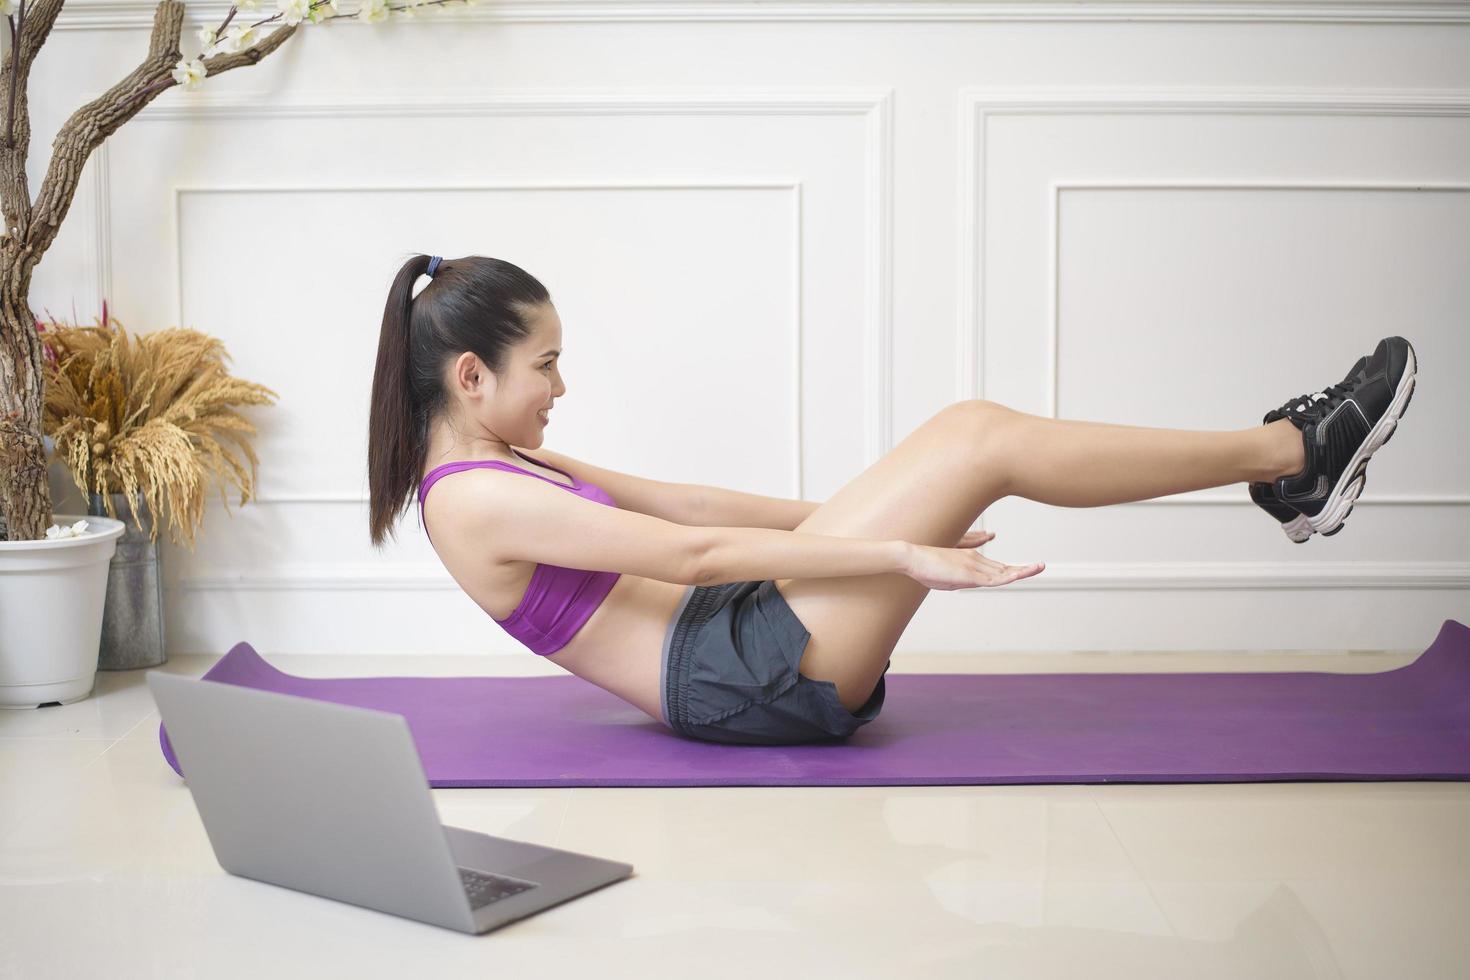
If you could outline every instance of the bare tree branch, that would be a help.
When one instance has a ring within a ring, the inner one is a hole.
[[[25,162],[28,155],[30,132],[26,94],[30,69],[62,7],[62,0],[36,0],[33,4],[21,4],[19,30],[12,24],[12,42],[10,56],[0,68],[0,89],[7,93],[8,110],[4,132],[0,137],[0,211],[3,215],[6,233],[15,228],[17,237],[26,231],[30,217],[30,201]]]
[[[34,205],[31,222],[23,238],[28,254],[23,259],[34,264],[52,243],[73,199],[85,160],[101,142],[141,111],[159,93],[177,84],[171,73],[182,57],[178,47],[185,9],[180,0],[161,0],[157,9],[147,57],[136,69],[98,98],[78,109],[61,127],[53,143],[53,155]],[[255,45],[242,51],[218,54],[203,61],[208,78],[232,69],[258,63],[292,36],[299,25],[288,25],[275,30]]]

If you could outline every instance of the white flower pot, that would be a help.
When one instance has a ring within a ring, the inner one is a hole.
[[[66,527],[81,519],[89,522],[81,536],[21,541],[0,540],[0,707],[30,708],[53,702],[70,703],[91,695],[97,670],[110,562],[125,528],[124,522],[103,516],[55,514],[51,521]]]

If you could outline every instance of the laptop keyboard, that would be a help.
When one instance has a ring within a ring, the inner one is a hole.
[[[510,877],[492,874],[457,866],[458,872],[467,897],[473,910],[518,893],[537,887],[536,883]]]

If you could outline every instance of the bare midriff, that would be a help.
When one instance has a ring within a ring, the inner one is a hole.
[[[662,642],[669,623],[686,589],[684,585],[623,573],[592,615],[562,648],[542,657],[630,703],[662,723],[661,664]],[[530,561],[486,561],[484,545],[472,542],[468,535],[454,533],[452,508],[439,513],[437,509],[450,495],[430,493],[424,505],[424,521],[431,529],[440,559],[464,592],[493,619],[505,620],[518,608],[537,565]],[[537,470],[564,484],[566,478],[552,471]],[[438,481],[444,485],[464,474],[452,473]],[[539,469],[526,463],[525,469]]]

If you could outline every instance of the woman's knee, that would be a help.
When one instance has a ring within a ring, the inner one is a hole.
[[[995,500],[1010,495],[1008,465],[1015,452],[1015,440],[1012,436],[1023,414],[1000,403],[983,399],[968,399],[945,406],[932,421],[941,427],[945,441],[963,447],[969,458],[977,462]]]
[[[1019,415],[1016,411],[1000,403],[984,399],[967,399],[947,405],[936,414],[935,420],[957,429],[968,441],[993,436]]]

